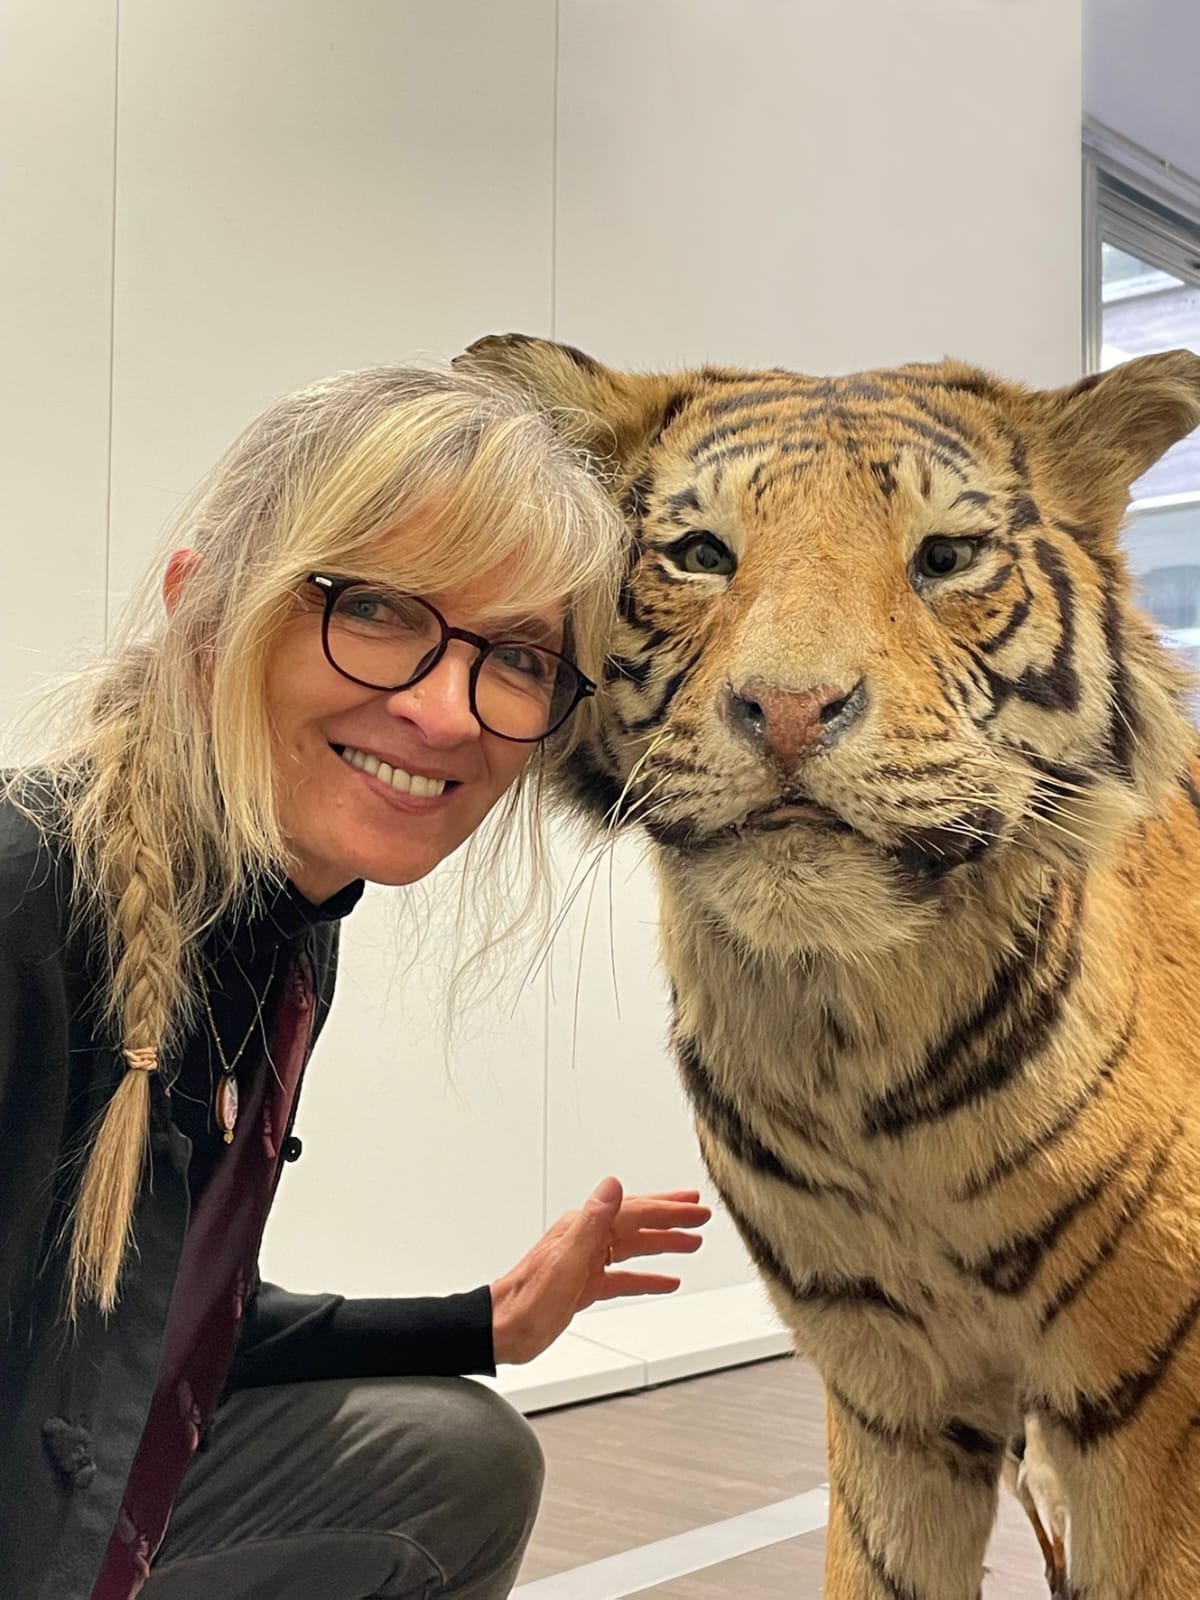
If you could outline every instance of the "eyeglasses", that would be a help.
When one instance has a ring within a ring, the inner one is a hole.
[[[395,691],[413,686],[435,669],[452,639],[472,644],[478,653],[469,671],[469,704],[482,728],[514,742],[539,742],[558,729],[582,700],[594,694],[597,686],[563,654],[522,640],[493,640],[449,625],[432,603],[397,590],[356,580],[314,573],[306,580],[324,594],[322,638],[326,659],[343,676],[368,688]]]

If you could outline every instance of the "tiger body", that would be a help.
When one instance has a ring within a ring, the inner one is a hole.
[[[472,359],[527,385],[605,455],[631,524],[631,558],[613,628],[609,680],[565,767],[571,803],[610,825],[642,826],[653,842],[677,1057],[709,1171],[799,1349],[822,1373],[828,1397],[831,1500],[826,1593],[834,1600],[977,1600],[1007,1439],[1032,1415],[1069,1507],[1069,1594],[1079,1600],[1177,1600],[1200,1592],[1200,779],[1183,678],[1134,606],[1116,541],[1131,481],[1200,418],[1200,357],[1156,357],[1065,391],[1034,394],[953,362],[831,379],[708,368],[667,377],[618,374],[571,349],[510,336],[475,345]]]

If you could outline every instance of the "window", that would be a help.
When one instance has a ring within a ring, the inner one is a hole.
[[[1091,125],[1084,134],[1084,345],[1087,370],[1104,370],[1139,354],[1184,347],[1200,353],[1200,185],[1106,130]],[[1170,451],[1135,484],[1125,544],[1142,602],[1170,640],[1200,669],[1200,434],[1193,434]]]

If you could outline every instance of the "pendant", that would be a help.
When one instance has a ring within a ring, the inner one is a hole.
[[[215,1102],[215,1114],[218,1125],[223,1131],[223,1139],[227,1144],[232,1143],[238,1115],[239,1094],[236,1076],[232,1074],[222,1074],[216,1093]]]

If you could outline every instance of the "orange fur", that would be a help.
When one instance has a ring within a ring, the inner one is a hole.
[[[466,359],[525,386],[587,439],[630,521],[630,556],[603,689],[560,781],[571,804],[600,821],[643,826],[655,845],[677,1052],[709,1169],[800,1348],[828,1384],[832,1502],[826,1594],[833,1600],[976,1600],[1006,1439],[1028,1413],[1067,1500],[1071,1594],[1091,1600],[1174,1600],[1200,1592],[1200,1148],[1195,1071],[1200,1008],[1200,781],[1183,677],[1134,605],[1117,538],[1131,481],[1200,419],[1200,356],[1150,357],[1059,392],[1034,393],[955,362],[827,379],[715,368],[645,378],[612,372],[577,351],[511,335],[479,342]]]

